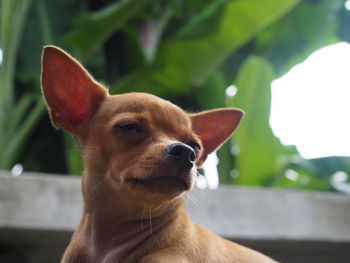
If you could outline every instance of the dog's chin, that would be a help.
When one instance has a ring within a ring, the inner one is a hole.
[[[132,188],[137,188],[144,191],[156,194],[169,195],[179,194],[183,192],[187,191],[191,189],[193,184],[192,176],[189,172],[186,176],[152,176],[145,178],[130,177],[125,180]]]

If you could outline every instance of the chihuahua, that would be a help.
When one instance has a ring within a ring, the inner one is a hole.
[[[43,93],[53,125],[72,134],[83,159],[84,165],[84,173],[82,179],[83,213],[81,221],[60,263],[193,263],[276,262],[271,259],[255,251],[222,238],[192,222],[183,210],[184,194],[194,186],[196,175],[196,166],[202,165],[208,155],[226,141],[238,125],[242,116],[242,111],[231,108],[219,109],[192,114],[187,113],[170,102],[146,93],[130,93],[118,95],[110,95],[105,87],[95,81],[82,65],[64,51],[54,46],[45,46],[43,51],[41,84]]]

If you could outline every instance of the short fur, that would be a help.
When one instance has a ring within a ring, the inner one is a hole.
[[[273,262],[273,260],[257,252],[222,238],[192,222],[183,210],[184,194],[193,187],[196,175],[196,167],[204,162],[208,154],[216,149],[228,138],[238,125],[242,115],[242,111],[230,108],[220,109],[193,114],[189,114],[173,104],[150,94],[140,93],[131,93],[119,95],[109,95],[106,89],[92,78],[86,70],[74,59],[64,51],[54,46],[46,46],[43,51],[42,64],[42,87],[53,125],[69,132],[74,136],[84,162],[84,173],[82,179],[82,188],[84,207],[81,221],[62,259],[61,263],[136,263],[162,263],[167,262],[178,263]]]

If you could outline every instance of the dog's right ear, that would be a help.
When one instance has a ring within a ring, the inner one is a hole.
[[[203,146],[202,153],[200,159],[195,163],[199,166],[203,164],[209,154],[214,151],[229,138],[234,131],[238,126],[243,115],[243,111],[239,109],[231,108],[222,108],[224,109],[219,109],[201,112],[196,114],[191,114],[192,128],[194,132],[198,135],[201,141]]]
[[[106,89],[101,85],[95,81],[79,62],[62,50],[54,46],[45,46],[43,50],[42,59],[42,66],[41,83],[42,89],[49,111],[53,125],[57,128],[61,128],[72,133],[78,133],[81,128],[87,125],[98,108],[101,102],[108,94]]]

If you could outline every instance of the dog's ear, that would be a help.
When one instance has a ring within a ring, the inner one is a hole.
[[[194,132],[198,135],[202,143],[203,151],[200,159],[198,160],[197,165],[201,165],[205,160],[209,154],[215,150],[229,138],[229,137],[237,127],[244,113],[240,109],[227,108],[201,112],[196,114],[191,114],[192,128]]]
[[[100,103],[108,94],[106,89],[94,80],[78,61],[59,48],[52,46],[45,46],[43,50],[42,59],[42,66],[41,83],[42,89],[49,111],[53,125],[57,128],[61,128],[72,133],[78,133],[81,128],[88,124],[91,118],[98,108]]]

